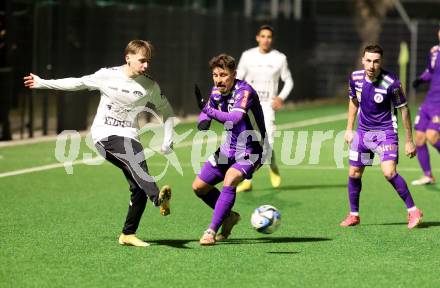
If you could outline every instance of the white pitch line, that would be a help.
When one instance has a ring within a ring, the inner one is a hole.
[[[347,119],[347,113],[342,113],[340,114],[339,114],[310,119],[305,120],[296,122],[277,125],[277,130],[285,130],[294,128],[298,128],[315,125],[325,123],[333,122]]]
[[[310,126],[320,124],[334,122],[346,119],[346,113],[342,113],[344,114],[339,114],[309,119],[296,122],[289,123],[278,125],[277,128],[279,130],[284,130],[294,128],[298,128]],[[45,165],[22,169],[0,173],[0,178],[15,176],[30,173],[50,170],[64,167],[64,163],[55,163],[51,164]],[[181,142],[174,147],[177,148],[181,148],[191,146],[195,144],[200,144],[204,142],[204,139],[196,142],[192,141]],[[95,157],[85,163],[83,160],[77,160],[72,162],[72,165],[86,164],[92,161],[99,161],[102,157]],[[205,142],[210,142],[217,141],[221,137],[216,137]],[[160,149],[160,147],[158,147],[153,150]]]

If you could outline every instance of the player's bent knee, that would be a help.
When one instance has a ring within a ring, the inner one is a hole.
[[[417,146],[420,146],[425,145],[426,141],[426,136],[425,132],[420,131],[416,131],[416,134],[414,138],[414,141]]]
[[[212,187],[208,185],[201,180],[197,178],[193,181],[192,186],[192,188],[196,195],[199,196],[205,195],[208,192],[212,189]]]
[[[383,171],[383,173],[384,177],[388,180],[390,180],[396,175],[396,171],[392,170],[387,171],[389,170],[385,171]]]
[[[417,133],[415,138],[415,142],[416,146],[423,146],[426,142],[426,137],[425,133]]]
[[[225,176],[224,183],[225,186],[236,186],[240,183],[243,178],[243,174],[239,171],[235,169],[229,169],[226,174]]]
[[[363,173],[363,170],[359,167],[350,167],[349,172],[349,177],[352,178],[361,178]]]
[[[426,137],[431,144],[433,144],[437,143],[440,138],[439,132],[438,132],[434,130],[428,130],[426,133]]]

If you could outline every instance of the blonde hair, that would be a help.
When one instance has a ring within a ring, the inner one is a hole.
[[[153,51],[153,47],[151,43],[147,41],[143,40],[131,40],[127,45],[124,51],[124,55],[131,54],[136,54],[140,51],[146,58],[150,60],[152,57]]]

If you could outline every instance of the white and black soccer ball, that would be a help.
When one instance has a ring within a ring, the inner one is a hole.
[[[254,210],[251,217],[251,224],[254,229],[260,233],[269,234],[273,233],[277,229],[281,222],[281,214],[278,209],[273,206],[269,205],[262,205]]]

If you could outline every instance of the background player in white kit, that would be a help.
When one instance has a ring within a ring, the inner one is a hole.
[[[122,170],[130,186],[131,198],[125,223],[118,242],[122,245],[129,245],[143,247],[149,246],[149,244],[137,238],[135,234],[145,208],[148,197],[156,206],[160,206],[160,213],[164,216],[170,214],[169,201],[171,197],[171,188],[166,185],[159,190],[154,180],[148,173],[148,169],[138,134],[139,127],[138,120],[139,113],[143,111],[146,104],[151,103],[162,113],[164,120],[164,140],[161,149],[162,154],[170,152],[172,147],[173,121],[173,111],[168,101],[161,92],[158,84],[145,74],[149,63],[152,57],[152,46],[149,42],[141,40],[133,40],[125,47],[125,58],[126,64],[118,67],[100,69],[96,73],[78,78],[68,78],[53,80],[45,80],[33,74],[24,77],[24,86],[34,89],[51,89],[68,91],[85,90],[99,90],[101,94],[100,102],[91,128],[92,138],[99,152],[109,161]]]
[[[292,89],[294,84],[288,65],[286,56],[282,53],[272,48],[273,36],[274,31],[272,27],[268,25],[263,25],[257,30],[256,40],[259,46],[250,49],[243,52],[238,65],[237,72],[237,78],[247,81],[257,92],[263,109],[264,117],[269,145],[273,150],[275,126],[275,111],[281,108],[285,99],[287,98]],[[279,170],[276,164],[274,153],[272,149],[270,160],[270,168],[269,170],[271,182],[273,187],[279,187],[281,182]],[[252,187],[251,179],[242,182],[237,188],[237,192],[250,191]],[[284,83],[282,90],[278,93],[278,86],[280,78]]]

